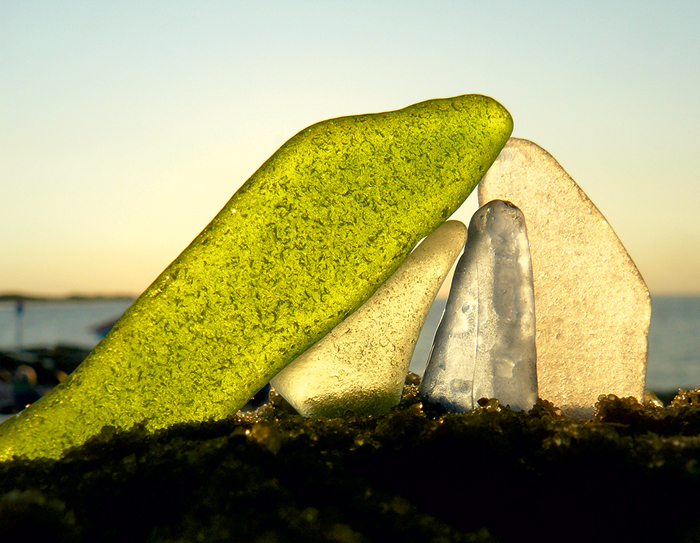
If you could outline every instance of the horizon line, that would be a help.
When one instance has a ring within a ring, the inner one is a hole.
[[[142,293],[137,294],[131,293],[84,293],[74,292],[63,294],[45,294],[35,293],[29,294],[25,292],[11,291],[6,292],[0,292],[0,302],[21,300],[30,301],[63,301],[74,300],[125,299],[136,300]],[[700,291],[677,292],[669,291],[661,291],[657,292],[649,292],[652,299],[656,297],[700,297]],[[446,300],[448,296],[446,293],[439,293],[434,300]]]

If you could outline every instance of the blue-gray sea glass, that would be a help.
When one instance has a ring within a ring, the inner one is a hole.
[[[465,250],[457,265],[443,317],[437,330],[428,364],[420,388],[422,395],[430,402],[440,404],[453,411],[464,412],[476,408],[480,398],[496,398],[501,405],[508,405],[515,410],[530,410],[538,398],[537,387],[534,298],[531,262],[524,216],[518,208],[507,202],[495,200],[480,208],[471,219]]]

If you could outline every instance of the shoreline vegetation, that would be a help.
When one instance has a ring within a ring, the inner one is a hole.
[[[59,461],[17,460],[0,463],[0,523],[4,543],[29,541],[130,541],[134,542],[221,541],[282,542],[286,541],[367,542],[402,541],[483,542],[698,541],[700,537],[696,498],[700,475],[700,389],[680,393],[667,407],[609,396],[600,397],[593,420],[579,423],[566,418],[551,403],[540,400],[529,413],[511,411],[494,400],[482,400],[478,409],[464,414],[449,413],[424,403],[418,393],[419,377],[409,373],[400,405],[380,417],[347,413],[341,418],[302,418],[274,391],[264,406],[243,411],[223,421],[183,424],[152,434],[137,426],[125,432],[109,428]]]

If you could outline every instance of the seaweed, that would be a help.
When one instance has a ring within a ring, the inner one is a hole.
[[[400,405],[383,416],[358,415],[348,411],[343,418],[302,418],[274,390],[266,404],[221,421],[179,425],[153,433],[141,426],[122,432],[109,427],[59,460],[14,460],[0,463],[0,530],[4,541],[128,541],[140,542],[211,541],[324,541],[357,542],[394,540],[427,542],[638,540],[700,541],[700,529],[695,498],[700,477],[700,390],[680,392],[668,406],[603,395],[590,422],[567,420],[553,404],[540,400],[529,413],[515,412],[493,400],[481,400],[479,409],[463,414],[450,413],[421,401],[417,376],[409,374]]]

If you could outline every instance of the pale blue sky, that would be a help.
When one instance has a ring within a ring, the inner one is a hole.
[[[700,292],[700,154],[696,150],[700,110],[700,2],[464,2],[451,1],[136,2],[4,1],[0,5],[0,291],[52,294],[139,293],[195,237],[237,189],[284,141],[309,124],[331,117],[401,108],[421,100],[470,93],[488,94],[502,103],[515,118],[514,136],[531,139],[552,153],[601,209],[631,253],[653,293]],[[457,216],[466,223],[477,206],[471,197]]]

